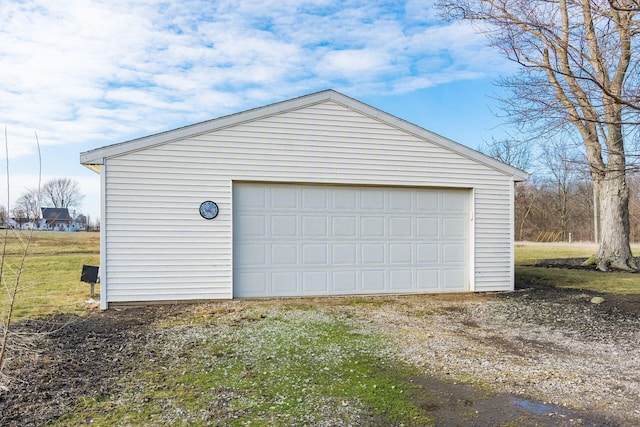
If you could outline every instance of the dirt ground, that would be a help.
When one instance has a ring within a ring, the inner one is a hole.
[[[512,293],[386,297],[367,314],[360,313],[362,322],[370,322],[372,329],[396,334],[403,346],[402,358],[424,368],[424,375],[411,380],[423,385],[425,390],[422,406],[431,410],[439,425],[528,425],[640,425],[640,415],[637,404],[640,399],[640,357],[637,348],[640,337],[640,296],[604,295],[605,302],[596,305],[589,302],[594,293],[541,287],[522,289]],[[162,320],[180,319],[187,311],[214,309],[221,304],[249,304],[253,302],[228,301],[194,306],[163,305],[92,312],[88,317],[56,316],[15,324],[13,350],[7,365],[8,376],[0,379],[0,426],[31,426],[52,422],[72,408],[81,397],[117,394],[121,387],[120,381],[151,349],[144,345],[153,325]],[[326,304],[329,310],[347,310],[358,313],[358,308],[340,298],[304,300],[304,304]],[[590,371],[581,370],[594,359],[610,353],[619,355],[599,364]],[[296,305],[301,300],[274,300],[274,306]],[[460,422],[461,413],[476,413],[472,421]],[[511,330],[503,332],[507,323]]]

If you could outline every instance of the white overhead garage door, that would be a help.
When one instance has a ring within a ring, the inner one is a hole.
[[[233,190],[234,276],[234,297],[248,297],[460,291],[469,291],[470,190],[304,185],[287,185],[267,183],[236,183]]]

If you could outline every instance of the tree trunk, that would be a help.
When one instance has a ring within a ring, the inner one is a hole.
[[[601,231],[599,251],[595,258],[587,261],[596,264],[599,270],[606,271],[610,269],[627,270],[637,270],[638,268],[632,255],[629,242],[629,232],[630,228],[628,203],[629,199],[629,193],[624,173],[611,171],[602,177],[597,178],[595,183],[597,190],[600,204],[599,209],[600,215]]]

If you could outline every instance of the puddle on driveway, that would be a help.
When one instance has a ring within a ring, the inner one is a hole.
[[[452,384],[427,377],[415,377],[410,380],[414,387],[413,400],[436,420],[436,426],[524,426],[542,426],[546,427],[565,426],[618,426],[619,423],[602,416],[574,410],[559,406],[535,401],[508,394],[496,394],[471,385],[461,384]]]
[[[562,409],[558,406],[549,404],[536,402],[522,398],[514,397],[512,399],[514,405],[526,411],[534,414],[549,415],[557,414]]]

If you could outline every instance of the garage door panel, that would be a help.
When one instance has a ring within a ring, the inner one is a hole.
[[[435,192],[418,192],[416,197],[417,201],[417,208],[419,212],[433,212],[437,213],[439,210],[439,193]]]
[[[332,246],[332,264],[337,265],[353,265],[357,264],[357,247],[356,243],[347,243],[335,244],[335,242]]]
[[[271,246],[271,263],[276,266],[297,265],[299,261],[298,260],[298,248],[296,244],[277,243],[273,243]],[[260,246],[268,246],[263,244]]]
[[[444,218],[442,221],[442,232],[444,238],[463,238],[466,234],[466,221],[462,218]]]
[[[298,272],[281,272],[279,273],[273,273],[271,276],[271,284],[272,294],[278,296],[286,296],[297,295],[299,294],[298,277]]]
[[[235,220],[235,228],[238,233],[238,236],[242,236],[243,239],[250,239],[256,237],[265,237],[267,228],[266,223],[266,217],[259,215],[239,215]]]
[[[316,244],[302,244],[302,263],[305,265],[314,265],[326,266],[328,263],[328,244],[324,243],[320,243]]]
[[[304,186],[301,190],[302,194],[302,207],[306,209],[326,209],[328,205],[328,190],[324,188],[304,188]]]
[[[431,264],[438,263],[439,259],[439,245],[435,243],[417,243],[417,262],[422,265],[425,264]]]
[[[298,217],[294,215],[281,215],[275,216],[275,215],[271,217],[271,231],[270,236],[278,238],[279,237],[295,237],[297,234],[297,223]]]
[[[332,231],[331,235],[338,238],[345,237],[349,237],[354,238],[357,234],[357,218],[354,216],[336,216],[332,218]]]
[[[390,290],[395,292],[406,291],[411,291],[412,289],[413,278],[412,277],[412,270],[408,269],[404,269],[402,270],[390,270],[389,274],[390,278]]]
[[[361,224],[361,238],[377,238],[385,236],[385,216],[373,216],[369,217],[365,216],[360,218]]]
[[[413,261],[412,251],[413,249],[413,245],[409,243],[400,243],[396,244],[389,244],[389,262],[392,264],[411,264]]]
[[[416,236],[418,239],[422,239],[437,238],[440,230],[439,221],[437,217],[418,217],[416,219],[417,229]]]
[[[302,215],[302,237],[307,238],[328,237],[328,218],[325,216],[316,216]]]
[[[465,194],[458,192],[446,192],[442,194],[442,212],[447,213],[463,213],[467,211],[467,204],[468,198]]]
[[[465,273],[464,269],[460,268],[461,269],[443,269],[443,282],[445,290],[466,290]]]
[[[245,212],[246,209],[263,209],[267,208],[266,199],[268,194],[263,188],[253,187],[248,187],[243,188],[243,197],[235,199],[233,209],[239,212]]]
[[[332,208],[339,210],[346,210],[344,209],[352,210],[356,208],[356,189],[346,188],[340,188],[332,190],[333,200]]]
[[[393,217],[389,218],[389,228],[388,237],[393,238],[403,238],[412,237],[412,226],[413,218],[406,216],[408,217]]]
[[[303,294],[327,294],[329,290],[328,283],[328,276],[327,272],[321,271],[308,271],[302,273],[302,288]]]
[[[389,193],[389,209],[392,211],[412,211],[412,203],[413,191],[407,190],[395,190]]]
[[[268,184],[234,184],[234,296],[280,296],[469,290],[469,285],[470,191],[464,190],[431,189]]]
[[[356,293],[358,289],[358,280],[356,271],[334,271],[332,278],[333,286],[333,290],[339,293]]]
[[[466,256],[466,248],[464,244],[443,244],[443,262],[447,264],[456,263],[464,263]]]
[[[263,268],[267,266],[267,258],[266,249],[265,245],[261,244],[246,244],[243,251],[238,254],[238,263],[252,267],[263,267]]]
[[[272,187],[270,193],[271,204],[271,208],[276,209],[293,209],[297,208],[297,195],[295,191],[291,191],[285,187]]]
[[[386,276],[386,272],[383,270],[364,270],[361,272],[362,280],[362,290],[365,292],[369,292],[376,293],[381,292],[385,290]]]
[[[360,204],[360,208],[365,211],[370,211],[374,210],[383,211],[385,208],[385,190],[370,189],[366,189],[361,191],[360,197],[361,199]]]
[[[439,269],[417,269],[417,290],[421,291],[438,290],[440,286],[439,285]]]
[[[268,296],[267,289],[267,272],[255,272],[239,271],[234,273],[234,279],[243,285],[236,290],[236,296],[242,297],[255,296]]]
[[[367,243],[362,245],[362,264],[385,264],[385,243]]]

